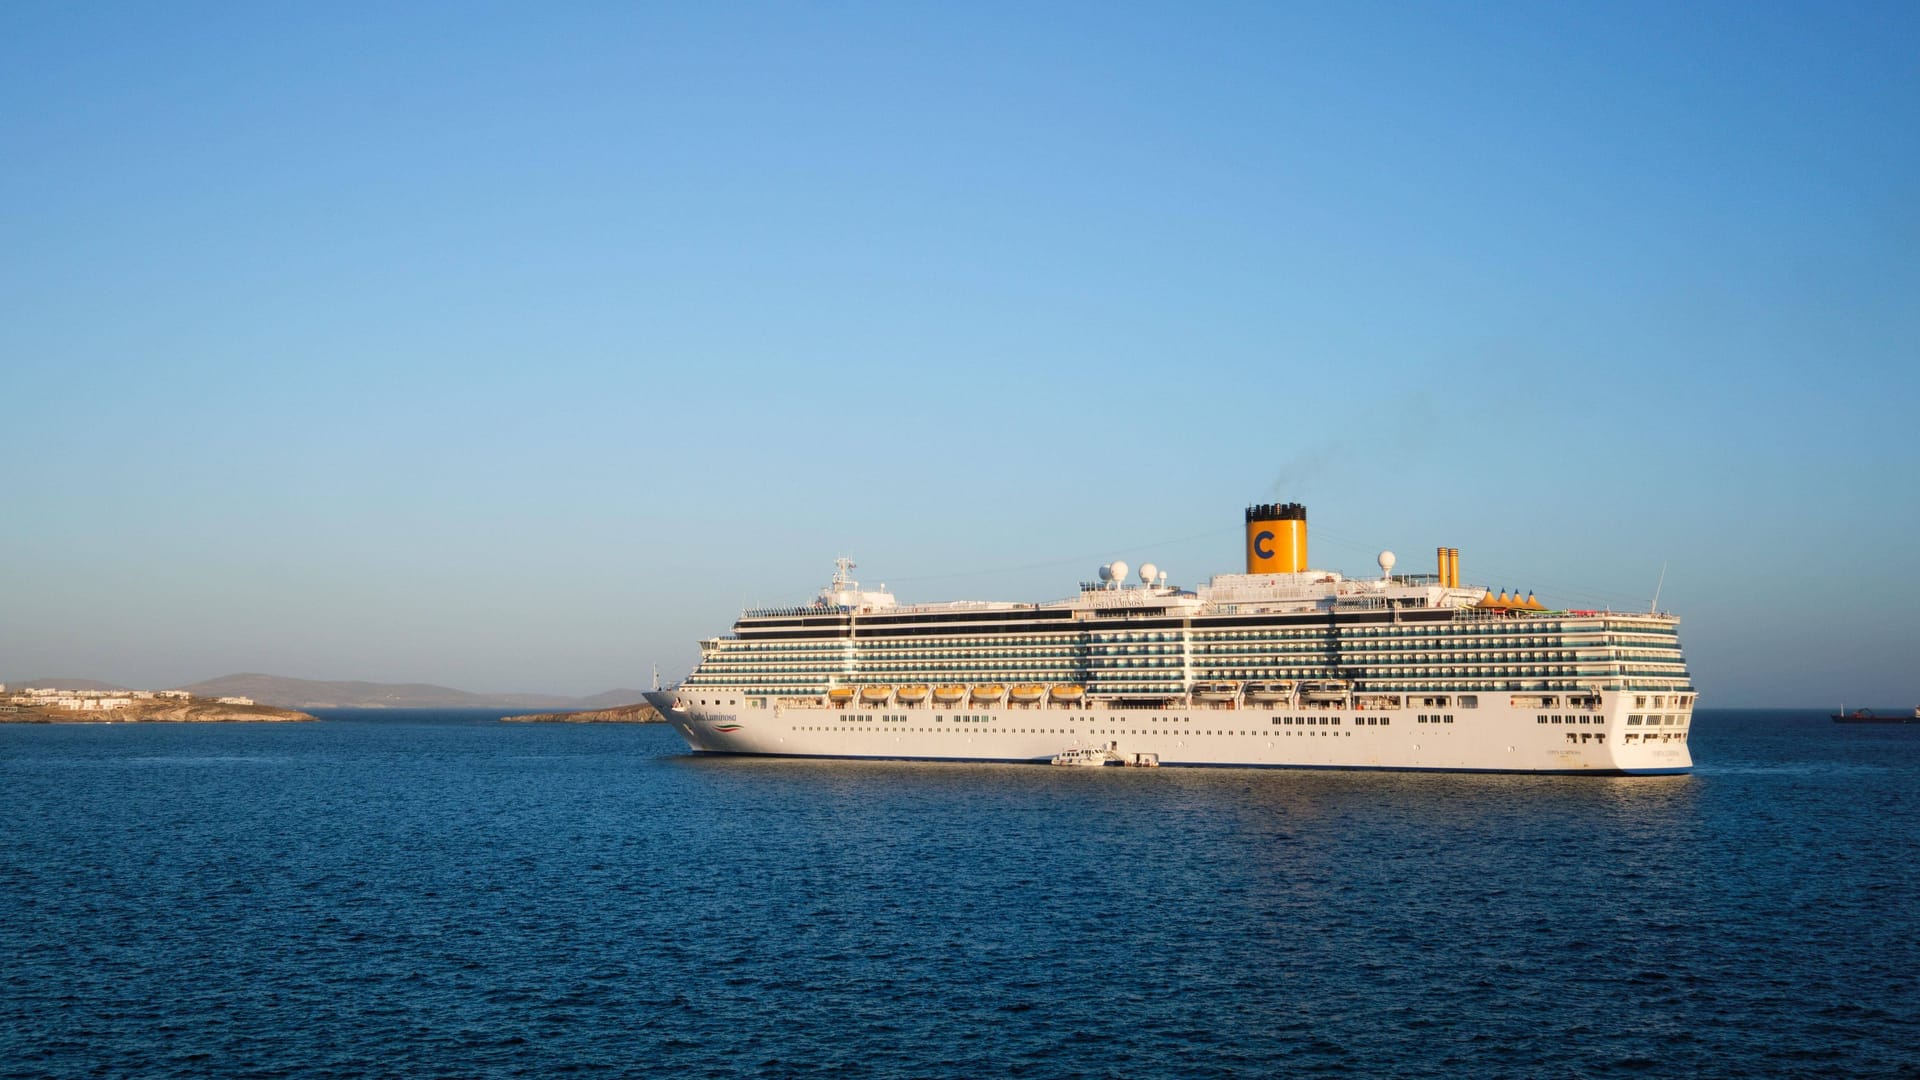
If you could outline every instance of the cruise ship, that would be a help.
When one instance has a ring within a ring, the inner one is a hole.
[[[847,558],[811,604],[744,611],[727,635],[702,641],[699,665],[680,685],[646,695],[694,751],[733,754],[1044,763],[1067,751],[1086,749],[1168,765],[1668,775],[1691,769],[1688,735],[1696,697],[1677,636],[1678,618],[1664,613],[1551,609],[1533,597],[1462,584],[1458,548],[1437,548],[1433,573],[1397,573],[1394,553],[1380,553],[1378,576],[1354,577],[1308,567],[1305,507],[1287,503],[1254,505],[1245,514],[1246,572],[1214,576],[1205,586],[1176,587],[1154,565],[1108,564],[1070,598],[1035,604],[967,601],[901,604],[889,591],[862,589]]]

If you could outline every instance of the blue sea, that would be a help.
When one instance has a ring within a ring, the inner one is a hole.
[[[1413,1076],[1920,1076],[1920,727],[1841,727],[1815,711],[1706,711],[1695,719],[1691,776],[1604,778],[1211,769],[1075,770],[1036,767],[694,757],[665,726],[516,725],[472,713],[329,712],[317,725],[0,726],[0,1077],[470,1076],[1217,1077],[1352,1073]]]

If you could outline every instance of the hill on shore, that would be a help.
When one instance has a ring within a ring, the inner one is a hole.
[[[639,690],[618,689],[582,698],[545,694],[479,694],[431,684],[393,684],[357,681],[317,681],[245,672],[179,687],[201,697],[242,696],[284,708],[438,708],[587,709],[640,702],[644,696]]]
[[[71,678],[41,678],[10,680],[4,681],[10,692],[32,687],[41,687],[74,690],[93,690],[110,691],[135,689],[117,684],[95,680]]]

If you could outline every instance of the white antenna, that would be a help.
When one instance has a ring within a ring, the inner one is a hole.
[[[1659,596],[1663,588],[1665,574],[1669,565],[1664,561],[1652,602],[1650,606],[1650,614],[1657,614]]]
[[[652,690],[659,691],[661,687],[659,672],[657,662],[652,669]]]

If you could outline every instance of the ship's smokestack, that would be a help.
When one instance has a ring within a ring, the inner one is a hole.
[[[1448,556],[1447,585],[1452,588],[1461,588],[1459,565],[1459,548],[1448,548]]]
[[[1305,507],[1297,503],[1263,504],[1248,507],[1246,511],[1247,574],[1295,573],[1306,570],[1308,565],[1306,514]]]

